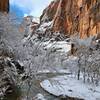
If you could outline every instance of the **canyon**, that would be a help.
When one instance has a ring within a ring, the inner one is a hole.
[[[71,37],[69,36],[74,36],[78,35],[81,38],[86,38],[92,36],[98,36],[96,37],[100,38],[100,0],[55,0],[50,3],[48,7],[44,9],[43,13],[40,17],[40,25],[47,22],[53,21],[51,30],[54,32],[58,32],[62,34],[63,32],[66,36]],[[0,5],[0,11],[3,12],[9,12],[9,0],[1,0]]]
[[[0,0],[0,12],[4,12],[0,14],[0,82],[0,100],[89,100],[87,99],[94,100],[100,100],[100,0],[53,0],[49,6],[45,8],[42,14],[39,18],[29,15],[25,17],[21,17],[21,21],[13,15],[9,16],[9,0]],[[73,41],[76,39],[78,41]]]
[[[92,36],[96,36],[100,37],[100,0],[56,0],[52,1],[50,5],[43,11],[43,13],[40,18],[41,23],[52,21],[53,21],[53,23],[52,28],[53,32],[58,32],[63,33],[68,36],[70,36],[68,37],[75,35],[73,36],[77,35],[81,38],[86,38]]]

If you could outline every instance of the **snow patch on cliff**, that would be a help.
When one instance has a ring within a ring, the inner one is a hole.
[[[65,41],[61,41],[55,42],[57,41],[52,42],[48,41],[49,42],[44,42],[43,45],[45,49],[56,49],[58,51],[65,52],[65,53],[71,50],[71,45],[69,44]]]
[[[40,25],[39,29],[37,30],[45,32],[47,28],[50,28],[51,27],[53,22],[51,20],[50,22],[46,22]]]

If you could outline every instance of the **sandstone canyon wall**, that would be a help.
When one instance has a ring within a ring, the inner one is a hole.
[[[100,0],[54,0],[43,12],[42,16],[40,17],[41,23],[47,22],[49,21],[53,21],[53,25],[52,28],[54,32],[59,32],[63,33],[68,36],[75,35],[73,34],[77,34],[81,37],[79,38],[84,38],[95,35],[99,35],[100,37]]]
[[[8,14],[9,10],[9,0],[0,0],[0,12],[7,12]]]

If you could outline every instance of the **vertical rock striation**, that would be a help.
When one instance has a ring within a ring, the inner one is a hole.
[[[9,0],[0,0],[0,12],[7,12],[8,14],[9,10]]]
[[[79,38],[85,38],[90,36],[99,35],[100,35],[100,0],[54,0],[43,12],[43,13],[40,19],[41,19],[41,23],[47,22],[49,21],[53,21],[53,25],[52,28],[54,32],[58,32],[63,33],[68,36],[75,35],[73,34],[77,34],[81,37]]]

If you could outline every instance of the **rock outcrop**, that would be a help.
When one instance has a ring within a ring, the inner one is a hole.
[[[18,99],[20,95],[20,92],[16,84],[17,82],[16,76],[17,78],[16,72],[18,71],[14,72],[14,68],[13,67],[16,66],[14,67],[18,67],[18,66],[14,64],[14,66],[13,66],[13,63],[9,60],[6,58],[0,56],[0,100],[21,100],[19,99]]]
[[[9,0],[0,0],[0,12],[7,12],[8,14],[9,10]]]
[[[79,34],[77,35],[81,37],[79,38],[85,38],[90,36],[99,35],[100,35],[100,0],[54,0],[43,12],[43,14],[41,16],[40,21],[41,19],[41,24],[45,22],[53,21],[53,25],[52,28],[53,32],[58,32],[63,33],[68,36],[74,35],[75,34]]]
[[[21,75],[23,75],[24,71],[25,73],[24,67],[19,61],[14,59],[14,53],[10,52],[9,51],[7,47],[2,43],[0,43],[0,100],[21,100],[17,98],[21,97],[20,96],[20,90],[18,86],[19,82],[20,81],[23,79],[20,79]]]

